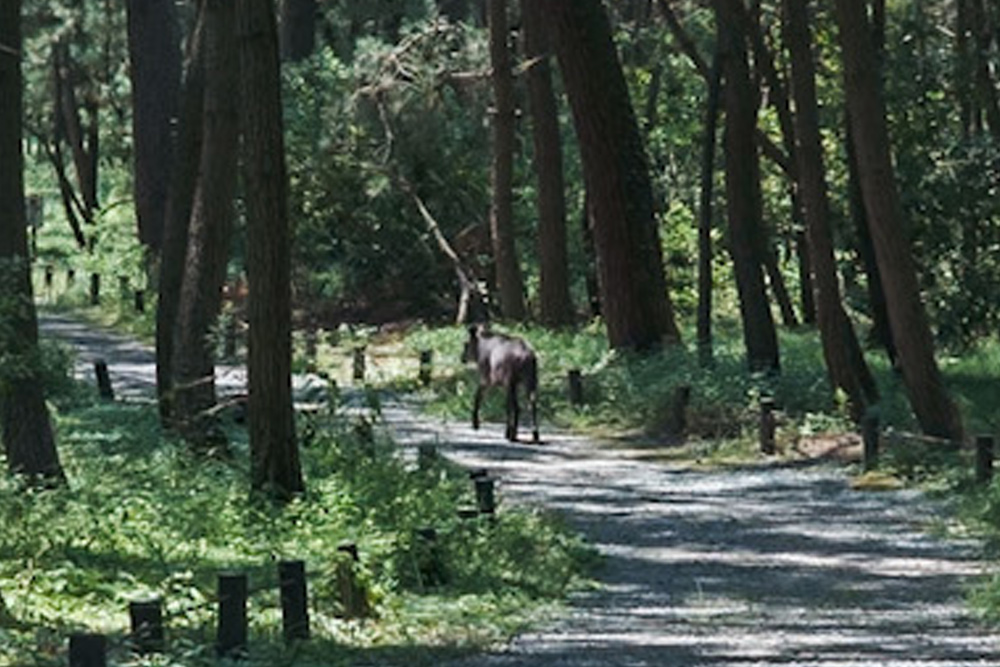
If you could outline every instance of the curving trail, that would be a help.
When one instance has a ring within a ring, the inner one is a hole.
[[[934,538],[926,531],[939,516],[939,508],[916,491],[865,493],[852,491],[838,469],[775,467],[705,473],[639,462],[580,437],[549,433],[543,446],[505,442],[501,424],[487,424],[482,430],[422,416],[399,401],[384,406],[385,421],[405,449],[431,443],[460,464],[488,469],[501,477],[501,502],[547,507],[564,515],[605,557],[597,589],[574,597],[566,617],[538,631],[521,636],[499,651],[447,663],[452,667],[632,667],[689,666],[730,667],[806,665],[821,667],[962,667],[1000,665],[1000,632],[978,625],[965,604],[964,589],[986,570],[977,543]],[[118,394],[147,401],[156,385],[152,351],[132,341],[66,318],[46,314],[41,317],[42,336],[62,338],[78,350],[78,374],[92,373],[93,358],[106,358]],[[224,391],[243,391],[244,378],[239,368],[221,368],[217,378]]]

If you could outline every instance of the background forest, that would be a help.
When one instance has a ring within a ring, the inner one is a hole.
[[[1000,487],[972,488],[966,451],[949,445],[1000,432],[996,411],[1000,373],[1000,4],[994,0],[713,0],[597,0],[147,1],[24,0],[4,3],[0,23],[4,143],[0,176],[0,255],[3,261],[0,385],[7,467],[29,477],[4,481],[2,509],[19,530],[3,537],[5,580],[18,583],[0,597],[0,639],[10,639],[14,660],[54,661],[56,640],[39,627],[76,627],[135,589],[177,593],[187,661],[201,660],[207,564],[261,569],[260,560],[291,553],[317,561],[338,540],[358,541],[372,555],[361,570],[383,623],[331,629],[331,641],[367,646],[483,643],[513,632],[579,582],[591,555],[551,517],[510,513],[494,533],[441,546],[451,574],[443,594],[427,581],[420,531],[432,515],[449,535],[465,530],[451,510],[469,494],[456,470],[434,468],[432,484],[394,460],[366,422],[332,409],[316,424],[293,414],[290,373],[312,369],[336,375],[356,346],[410,357],[434,349],[435,381],[420,394],[437,410],[467,416],[472,393],[457,361],[468,323],[486,321],[529,338],[541,356],[543,423],[630,435],[660,459],[748,459],[761,398],[775,398],[780,413],[779,448],[788,457],[817,433],[855,430],[867,415],[900,432],[883,462],[891,472],[967,495],[969,524],[988,533],[1000,527]],[[122,327],[157,346],[157,409],[102,405],[65,381],[71,361],[56,345],[38,345],[25,251],[37,302]],[[246,428],[234,427],[211,379],[217,360],[243,358],[227,347],[227,331],[247,339],[250,382]],[[376,379],[393,390],[417,390],[408,367]],[[583,371],[585,404],[564,395],[569,370]],[[138,565],[135,581],[108,580],[106,558],[115,569]],[[152,508],[168,505],[199,522],[163,521]],[[275,618],[261,615],[271,649],[279,653]],[[96,527],[85,547],[74,538],[77,522]],[[378,418],[379,393],[369,389],[361,398]],[[247,487],[279,503],[245,503]],[[67,479],[88,490],[84,503],[63,486]],[[115,492],[139,498],[118,514]],[[332,565],[322,595],[336,598]],[[493,555],[503,571],[488,575]]]

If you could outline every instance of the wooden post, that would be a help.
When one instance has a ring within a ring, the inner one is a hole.
[[[976,436],[976,467],[975,471],[977,483],[985,484],[989,484],[992,479],[993,471],[993,460],[994,440],[992,436],[984,434]]]
[[[580,369],[570,369],[567,374],[568,389],[569,401],[571,405],[578,406],[584,404],[584,399],[582,379],[582,375]]]
[[[432,376],[432,372],[433,350],[424,350],[419,353],[419,369],[418,378],[421,385],[426,387],[430,385]]]
[[[93,306],[99,305],[100,301],[100,285],[101,279],[100,274],[94,273],[91,274],[90,287],[90,304]]]
[[[341,608],[341,615],[346,618],[363,618],[369,615],[370,611],[365,590],[358,582],[355,572],[356,565],[359,561],[358,547],[353,543],[346,543],[337,547],[338,557],[336,571],[336,576]]]
[[[495,495],[494,491],[495,487],[495,479],[488,476],[481,476],[474,479],[474,483],[477,502],[478,507],[481,514],[490,515],[495,514],[496,508]]]
[[[143,654],[162,651],[165,643],[161,601],[158,597],[145,600],[130,601],[129,610],[131,625],[130,639],[134,650],[138,653]]]
[[[72,268],[67,268],[66,283],[67,289],[74,287],[75,281],[76,271]]]
[[[363,382],[365,378],[365,346],[356,346],[353,350],[353,379],[359,382]]]
[[[106,667],[107,638],[102,634],[78,633],[69,636],[69,667]]]
[[[218,620],[216,644],[217,655],[221,657],[239,657],[245,653],[247,644],[247,602],[248,588],[247,575],[239,573],[221,573],[218,578]]]
[[[102,359],[97,359],[94,363],[95,374],[99,395],[103,399],[110,400],[114,400],[114,393],[106,361]]]
[[[674,392],[669,407],[669,412],[667,416],[666,431],[672,435],[680,435],[686,430],[686,410],[690,401],[691,393],[691,387],[688,385],[679,385]]]
[[[434,445],[428,444],[421,444],[418,448],[418,468],[425,471],[433,468],[438,458],[437,449]]]
[[[51,291],[52,287],[53,287],[54,269],[53,265],[47,264],[44,270],[44,283],[46,290]]]
[[[422,585],[426,587],[433,587],[443,585],[447,581],[438,541],[438,534],[436,529],[429,527],[425,527],[416,530],[417,550],[417,566]]]
[[[307,595],[307,588],[304,561],[300,560],[278,562],[278,566],[284,637],[286,642],[302,639],[308,639],[310,635]]]
[[[317,353],[318,347],[317,332],[315,326],[309,326],[305,333],[305,351],[307,372],[314,373],[317,368]]]
[[[134,308],[135,312],[140,313],[145,313],[145,305],[144,290],[140,289],[134,290]]]
[[[863,455],[863,469],[866,471],[874,470],[878,465],[879,453],[879,440],[880,436],[879,431],[879,415],[876,409],[868,409],[862,419]]]
[[[775,404],[773,397],[760,397],[760,425],[759,429],[760,449],[763,454],[768,455],[774,455],[776,450],[775,443],[775,437],[776,425],[774,412]]]

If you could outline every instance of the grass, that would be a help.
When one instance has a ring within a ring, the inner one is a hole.
[[[164,600],[170,639],[168,653],[149,664],[213,665],[215,575],[231,570],[248,572],[252,594],[250,604],[251,658],[247,664],[355,664],[360,659],[404,660],[410,664],[434,664],[441,656],[501,641],[552,611],[569,591],[584,584],[594,554],[552,515],[506,508],[494,520],[458,518],[457,508],[475,503],[467,474],[440,461],[423,470],[404,460],[392,441],[359,426],[359,417],[340,413],[314,416],[304,432],[302,454],[309,493],[281,509],[248,496],[248,454],[245,434],[232,426],[233,456],[225,461],[195,456],[159,426],[154,406],[98,402],[84,389],[66,385],[54,404],[60,451],[69,482],[65,488],[38,490],[11,478],[0,478],[0,589],[9,614],[0,615],[0,665],[57,665],[65,661],[65,636],[74,631],[98,631],[110,635],[113,663],[145,664],[125,652],[128,601],[156,595]],[[305,560],[309,574],[313,640],[291,649],[283,646],[275,561],[292,558]],[[373,613],[371,619],[341,619],[338,544],[356,543],[361,556],[355,572]],[[427,543],[424,529],[433,527],[437,540]]]

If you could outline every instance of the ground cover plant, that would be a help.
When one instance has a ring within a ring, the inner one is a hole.
[[[403,459],[394,444],[377,428],[377,411],[365,417],[341,413],[316,416],[302,428],[304,469],[310,481],[309,493],[282,508],[248,496],[246,442],[234,428],[232,458],[216,459],[192,455],[182,443],[161,430],[152,405],[97,402],[88,390],[65,385],[57,400],[57,424],[68,486],[41,490],[12,477],[0,481],[0,579],[6,610],[0,621],[0,665],[55,665],[64,660],[66,636],[74,630],[100,631],[110,635],[113,662],[139,664],[125,649],[128,601],[151,596],[163,598],[169,638],[167,654],[150,660],[156,664],[214,664],[216,574],[222,571],[247,571],[250,583],[250,664],[351,664],[366,652],[387,660],[404,651],[408,662],[434,662],[441,654],[497,642],[545,614],[571,589],[582,584],[592,560],[590,552],[554,518],[538,512],[503,508],[495,518],[459,518],[458,508],[476,504],[467,473],[437,459],[422,468]],[[309,575],[313,639],[294,648],[283,645],[275,563],[283,559],[304,559]],[[338,576],[345,559],[337,546],[355,543],[361,558],[354,568],[370,615],[365,619],[345,619]],[[425,540],[428,528],[436,533],[432,544]]]

